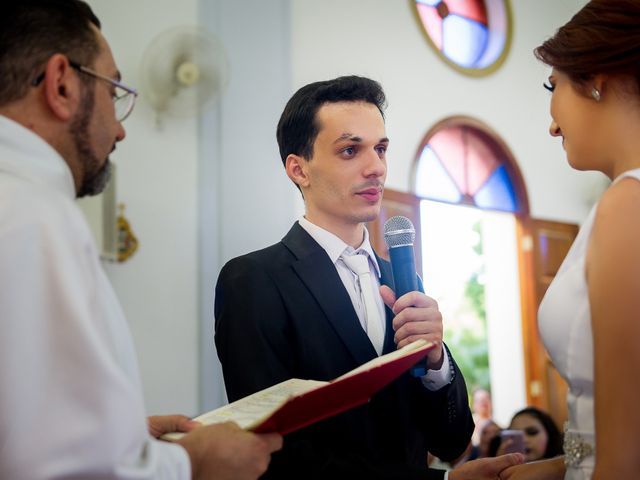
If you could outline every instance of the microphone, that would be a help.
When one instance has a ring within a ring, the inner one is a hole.
[[[415,229],[412,223],[408,218],[401,216],[395,216],[388,219],[384,225],[384,239],[389,251],[396,296],[397,298],[411,291],[419,291],[415,263],[415,259],[413,245],[415,238]]]
[[[422,291],[418,285],[413,244],[415,239],[415,229],[412,223],[408,218],[401,216],[395,216],[388,219],[384,225],[384,239],[389,251],[391,265],[396,297],[398,298],[407,293],[413,291]],[[411,374],[415,377],[420,377],[426,375],[426,359],[414,366],[411,370]]]

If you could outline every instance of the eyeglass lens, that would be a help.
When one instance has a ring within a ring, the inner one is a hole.
[[[131,112],[133,108],[135,100],[135,96],[129,92],[124,91],[114,99],[114,105],[116,117],[119,122],[121,122],[127,118]]]

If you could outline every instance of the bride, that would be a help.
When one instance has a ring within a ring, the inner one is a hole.
[[[545,345],[555,365],[569,384],[568,402],[569,420],[565,426],[564,457],[512,467],[501,474],[501,479],[640,479],[640,348],[636,342],[640,341],[640,0],[592,0],[552,37],[535,49],[536,57],[553,68],[546,89],[551,91],[551,136],[561,137],[569,165],[578,170],[598,170],[613,181],[589,215],[540,306],[539,327]]]

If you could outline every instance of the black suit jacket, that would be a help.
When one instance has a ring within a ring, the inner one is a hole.
[[[215,341],[230,402],[290,378],[331,380],[375,357],[376,353],[360,322],[335,267],[324,250],[297,222],[282,241],[270,247],[230,260],[222,270],[216,287],[215,310]],[[283,451],[275,453],[265,478],[310,478],[441,479],[444,472],[426,469],[427,450],[444,460],[454,459],[464,451],[474,429],[463,377],[451,358],[454,375],[452,383],[436,392],[427,391],[420,380],[407,373],[375,395],[369,403],[285,436]],[[392,312],[387,308],[387,323],[384,353],[394,350]],[[378,258],[382,273],[381,283],[392,286],[390,264]]]

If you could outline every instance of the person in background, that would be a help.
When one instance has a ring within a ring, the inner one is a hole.
[[[495,456],[495,453],[491,451],[491,445],[495,438],[499,438],[500,432],[502,430],[498,424],[492,420],[488,420],[484,425],[480,432],[480,439],[474,458],[483,458],[493,456]]]
[[[472,410],[475,427],[472,439],[473,445],[476,446],[480,443],[480,431],[488,421],[492,420],[492,405],[491,394],[485,388],[477,388],[473,390],[472,397]]]
[[[564,435],[564,457],[530,463],[507,470],[500,475],[504,479],[568,479],[572,480],[637,479],[640,471],[640,444],[636,438],[640,429],[640,376],[640,350],[637,345],[640,334],[640,164],[640,2],[636,0],[592,0],[534,52],[537,57],[552,68],[547,88],[551,93],[551,135],[560,138],[569,164],[575,169],[599,171],[613,181],[584,221],[574,243],[544,297],[539,309],[539,330],[550,356],[559,372],[568,382],[568,419]]]
[[[101,266],[90,230],[74,198],[101,192],[109,177],[109,155],[126,135],[122,123],[133,108],[136,92],[123,84],[110,49],[100,30],[100,22],[86,3],[79,0],[24,0],[2,2],[0,9],[0,231],[0,478],[15,480],[70,479],[255,479],[267,469],[271,452],[281,447],[280,435],[254,435],[231,423],[204,427],[180,415],[146,417],[132,337],[121,308]],[[189,431],[177,445],[154,438],[172,430]]]
[[[521,430],[524,434],[525,458],[527,462],[553,458],[563,454],[562,439],[562,434],[551,417],[546,412],[534,407],[528,407],[515,413],[508,428],[510,430]],[[510,437],[502,441],[497,449],[497,456],[507,452],[513,441]]]
[[[472,445],[471,442],[463,455],[449,464],[452,468],[456,468],[464,463],[481,458],[494,457],[497,455],[497,445],[493,448],[492,443],[495,439],[499,440],[501,429],[492,419],[484,422],[483,426],[480,430],[480,440],[478,445]]]

